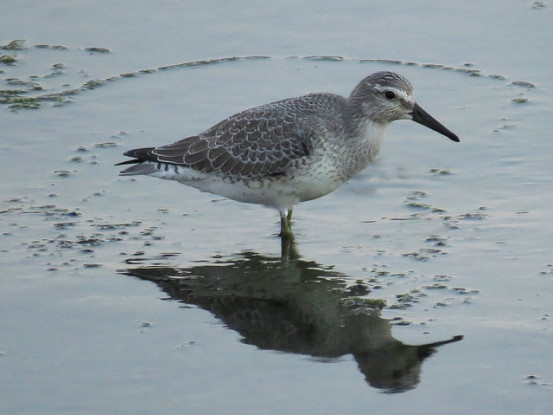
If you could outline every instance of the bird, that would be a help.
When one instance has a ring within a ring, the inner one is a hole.
[[[358,83],[347,98],[333,93],[314,93],[273,102],[242,111],[223,120],[204,131],[167,145],[133,149],[123,154],[132,158],[116,165],[132,165],[120,172],[121,176],[143,175],[176,181],[194,188],[240,202],[258,204],[277,209],[280,215],[280,237],[294,239],[291,222],[294,207],[300,203],[327,195],[365,168],[379,153],[386,128],[393,121],[405,119],[415,121],[459,143],[459,138],[423,109],[415,100],[412,84],[402,75],[388,71],[380,71],[367,76]]]

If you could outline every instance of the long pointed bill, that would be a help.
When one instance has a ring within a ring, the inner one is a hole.
[[[430,115],[424,110],[416,103],[415,104],[413,110],[411,113],[412,117],[412,120],[437,132],[444,135],[449,138],[453,141],[458,142],[460,141],[458,137]]]

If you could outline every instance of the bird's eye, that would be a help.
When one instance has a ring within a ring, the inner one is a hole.
[[[396,98],[396,94],[392,91],[390,90],[388,90],[384,92],[385,97],[390,100],[392,100]]]

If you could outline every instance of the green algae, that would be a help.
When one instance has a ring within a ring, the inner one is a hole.
[[[11,65],[15,64],[16,60],[16,59],[15,55],[11,55],[7,54],[5,55],[1,55],[0,58],[0,63],[3,64],[7,65]]]

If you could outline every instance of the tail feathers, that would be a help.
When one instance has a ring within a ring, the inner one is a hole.
[[[116,165],[126,165],[131,164],[134,165],[120,172],[120,175],[124,176],[129,175],[141,175],[150,174],[154,172],[156,167],[151,163],[143,163],[149,161],[157,161],[156,156],[152,155],[151,151],[155,147],[149,147],[147,148],[142,148],[130,150],[124,153],[125,156],[132,157],[133,159],[124,161],[116,164]]]
[[[148,175],[158,171],[154,163],[145,163],[141,161],[137,160],[130,160],[130,161],[119,163],[119,165],[124,164],[137,163],[141,164],[136,164],[124,170],[120,171],[119,176],[142,175]]]
[[[130,159],[132,160],[128,160],[115,164],[115,166],[131,164],[136,164],[144,162],[144,160],[134,159]]]

